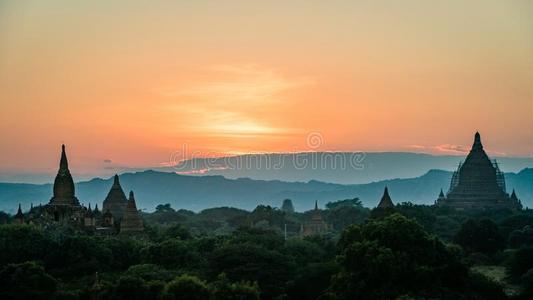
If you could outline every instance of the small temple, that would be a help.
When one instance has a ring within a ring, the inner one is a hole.
[[[123,212],[123,216],[122,220],[120,224],[120,232],[123,233],[138,232],[143,230],[143,222],[141,218],[138,213],[135,200],[133,191],[130,191],[129,198],[126,207],[125,211]]]
[[[486,210],[501,209],[520,210],[522,206],[514,191],[511,197],[506,191],[505,178],[496,161],[491,161],[483,147],[480,134],[476,132],[473,145],[469,153],[464,162],[460,164],[457,170],[453,174],[448,193],[445,196],[442,190],[436,202],[437,206],[445,206],[454,208],[458,210]]]
[[[387,187],[385,187],[383,196],[377,206],[377,208],[383,209],[394,208],[394,205],[391,198]]]
[[[307,223],[301,225],[300,231],[302,236],[319,235],[327,233],[330,228],[327,223],[323,219],[320,211],[318,208],[318,201],[315,201],[315,206],[310,219]]]
[[[114,215],[115,220],[119,221],[122,217],[128,203],[128,199],[127,199],[123,190],[120,183],[119,176],[115,174],[113,184],[106,197],[103,202],[103,207],[104,211],[108,210]]]
[[[142,220],[137,209],[135,201],[133,197],[133,192],[130,193],[130,200],[126,199],[125,195],[120,184],[118,175],[115,175],[113,184],[106,198],[103,202],[103,209],[104,213],[100,213],[97,203],[93,211],[89,202],[88,208],[82,205],[75,195],[75,185],[68,166],[68,161],[64,144],[62,146],[59,168],[59,170],[54,181],[53,191],[53,195],[49,202],[45,206],[34,207],[32,205],[26,216],[22,211],[20,204],[17,213],[14,218],[14,222],[21,224],[28,223],[47,226],[54,223],[59,224],[70,225],[77,228],[110,234],[117,233],[123,230],[127,232],[142,232],[144,228]],[[123,217],[127,224],[121,224]]]
[[[388,187],[385,187],[384,190],[383,194],[378,204],[371,212],[370,217],[374,219],[377,219],[382,218],[388,216],[392,214],[396,211],[395,206],[393,202],[389,193]]]

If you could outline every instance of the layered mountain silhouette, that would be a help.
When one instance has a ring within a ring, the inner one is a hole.
[[[306,182],[288,182],[276,180],[254,180],[247,178],[230,179],[220,176],[189,176],[165,172],[149,171],[121,174],[120,179],[124,190],[135,189],[138,208],[151,211],[159,204],[169,203],[176,209],[200,210],[213,207],[229,206],[253,210],[259,203],[278,207],[286,197],[292,199],[296,210],[301,211],[311,209],[317,199],[321,206],[330,201],[359,197],[365,206],[374,207],[380,199],[384,187],[388,186],[392,198],[395,203],[408,201],[419,204],[432,204],[437,197],[441,188],[446,191],[450,185],[451,172],[439,170],[432,170],[419,177],[378,181],[372,183],[344,185],[313,180]],[[0,210],[14,212],[20,202],[22,206],[28,208],[31,202],[35,205],[47,203],[52,193],[52,185],[0,183]],[[76,183],[77,198],[86,205],[97,203],[101,205],[113,183],[113,178],[105,179],[98,179]],[[533,169],[525,169],[517,173],[505,173],[508,193],[515,189],[524,206],[533,207]]]
[[[405,152],[370,152],[366,153],[350,152],[306,152],[302,153],[280,154],[255,154],[216,158],[199,158],[186,160],[178,162],[172,167],[158,168],[153,170],[173,172],[192,175],[221,175],[229,179],[246,178],[265,180],[302,181],[316,180],[326,182],[345,184],[361,184],[395,178],[411,178],[419,176],[432,169],[455,171],[460,162],[464,160],[467,153],[462,156],[439,156],[426,154]],[[518,172],[524,168],[533,167],[533,158],[525,157],[494,157],[498,162],[501,169],[505,172]]]

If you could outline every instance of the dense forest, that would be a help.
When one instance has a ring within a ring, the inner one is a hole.
[[[0,299],[276,299],[533,299],[533,210],[499,211],[471,214],[440,207],[401,203],[390,209],[370,209],[363,207],[357,198],[328,203],[320,213],[331,229],[325,234],[301,236],[300,227],[314,211],[299,213],[284,205],[281,209],[261,205],[251,211],[225,207],[208,209],[197,213],[185,210],[176,210],[169,205],[159,205],[154,213],[142,213],[146,230],[140,235],[116,235],[104,236],[70,227],[9,224],[11,216],[0,212],[0,240]]]

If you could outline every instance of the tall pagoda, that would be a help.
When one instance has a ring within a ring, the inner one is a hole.
[[[56,221],[75,222],[79,222],[81,216],[82,207],[75,195],[75,186],[68,165],[67,154],[66,156],[65,145],[62,145],[62,149],[59,169],[54,181],[53,192],[53,196],[44,208],[45,213]]]
[[[496,161],[492,162],[484,150],[481,141],[480,133],[476,132],[473,145],[468,155],[463,163],[459,165],[458,170],[453,174],[449,190],[446,195],[440,194],[436,202],[436,205],[452,207],[458,210],[477,210],[500,209],[509,209],[516,210],[521,209],[520,201],[515,197],[510,197],[506,190],[504,174],[500,170]]]
[[[54,181],[53,192],[53,196],[50,201],[48,205],[71,206],[78,206],[80,205],[78,200],[75,196],[75,189],[73,179],[70,173],[68,166],[68,162],[65,149],[65,145],[62,145],[62,150],[61,154],[59,170]]]

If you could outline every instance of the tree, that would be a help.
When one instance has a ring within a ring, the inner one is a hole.
[[[222,273],[226,274],[229,280],[236,282],[242,281],[257,282],[262,290],[262,299],[270,299],[283,293],[286,283],[289,278],[294,267],[290,258],[274,250],[269,250],[257,245],[248,243],[242,243],[223,246],[215,250],[209,259],[209,268],[212,276],[215,277]]]
[[[354,198],[352,199],[346,199],[333,202],[328,202],[325,207],[328,209],[333,209],[339,207],[355,207],[362,208],[362,203],[360,199],[358,198]]]
[[[467,279],[467,268],[460,263],[455,253],[449,250],[435,237],[430,235],[416,222],[399,214],[394,214],[382,219],[372,220],[366,224],[350,226],[344,231],[338,244],[340,253],[338,260],[342,270],[334,277],[330,292],[340,299],[394,299],[400,296],[409,294],[432,298],[443,297],[464,286]]]
[[[210,295],[209,289],[205,281],[203,281],[196,277],[189,275],[185,274],[177,277],[166,285],[164,291],[164,295],[165,299],[188,300],[202,300],[209,299]]]
[[[470,219],[461,225],[461,228],[454,238],[455,242],[460,245],[468,252],[479,252],[488,254],[492,254],[504,248],[505,246],[505,241],[500,233],[497,224],[487,218],[479,221]]]
[[[211,284],[211,288],[213,295],[213,300],[260,300],[260,292],[259,287],[256,282],[252,284],[244,281],[232,283],[228,280],[225,274],[220,274],[217,280]]]
[[[19,264],[8,264],[0,270],[0,299],[51,299],[57,288],[57,281],[53,277],[46,273],[42,266],[34,262],[26,262]]]
[[[175,211],[168,202],[167,204],[160,204],[156,206],[156,212],[175,212]]]
[[[327,209],[325,216],[326,221],[333,226],[333,228],[337,230],[341,230],[348,226],[352,224],[358,224],[363,222],[367,218],[369,214],[369,210],[361,207],[350,205],[341,205],[339,206],[335,206],[331,209]]]
[[[0,265],[4,265],[10,263],[20,263],[31,260],[44,260],[51,251],[57,247],[53,241],[45,236],[40,228],[30,225],[2,225],[0,228]]]
[[[523,276],[531,269],[533,269],[533,247],[524,247],[516,250],[510,258],[509,263],[509,273],[515,280],[519,280]]]
[[[292,257],[298,267],[305,267],[307,263],[319,262],[324,261],[326,255],[324,250],[320,246],[315,243],[298,238],[287,240],[284,246],[282,252],[287,255]]]
[[[287,293],[290,299],[317,299],[323,295],[329,286],[331,277],[338,272],[338,266],[333,261],[326,263],[313,263],[309,264],[297,271],[297,273],[289,283],[288,282]]]
[[[533,226],[528,225],[526,226],[520,230],[516,230],[512,232],[509,236],[509,244],[511,247],[518,248],[524,246],[533,246]]]
[[[174,238],[182,240],[186,240],[191,238],[191,234],[190,233],[186,228],[179,224],[175,224],[168,227],[163,231],[163,239],[167,239]]]
[[[142,300],[148,298],[150,294],[150,290],[143,279],[137,277],[127,276],[122,276],[118,281],[113,291],[113,299],[125,299],[123,300],[131,299],[135,300],[136,299]]]
[[[138,265],[134,265],[130,267],[124,274],[126,276],[140,278],[146,281],[152,281],[156,280],[167,281],[171,280],[175,276],[172,276],[173,272],[171,272],[160,266],[152,264],[140,264]]]

